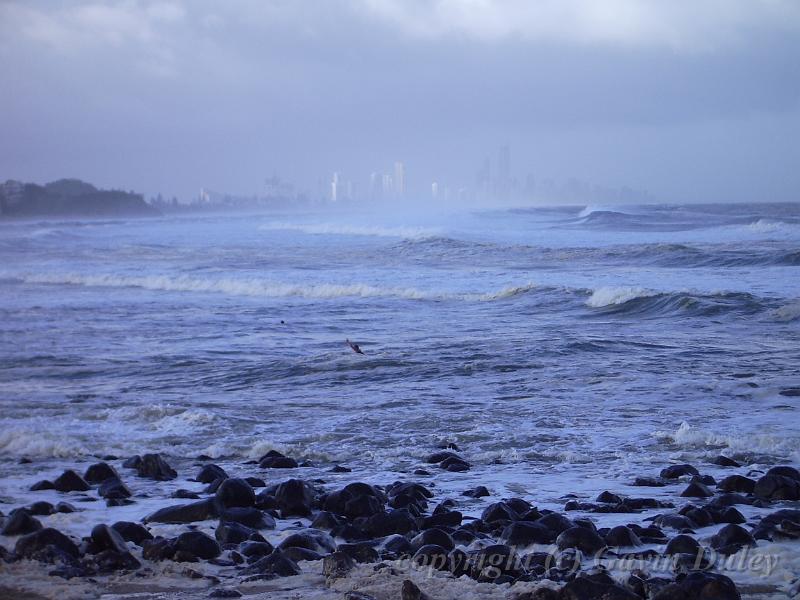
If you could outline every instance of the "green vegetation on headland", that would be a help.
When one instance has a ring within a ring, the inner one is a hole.
[[[52,217],[108,217],[157,216],[161,214],[159,210],[146,203],[142,195],[118,190],[101,190],[90,184],[77,179],[62,179],[42,185],[9,180],[0,185],[0,218]]]

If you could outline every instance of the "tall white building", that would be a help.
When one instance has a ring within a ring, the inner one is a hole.
[[[331,183],[330,198],[331,202],[336,202],[340,200],[341,192],[341,185],[339,173],[334,171],[333,176]]]
[[[434,181],[431,185],[431,195],[434,200],[438,199],[439,195],[439,183]]]
[[[404,164],[397,160],[394,165],[394,188],[395,196],[399,199],[404,198],[406,190],[405,173]]]

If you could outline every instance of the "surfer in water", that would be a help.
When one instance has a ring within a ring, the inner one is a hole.
[[[360,349],[359,345],[352,342],[348,339],[347,338],[346,342],[352,350],[356,353],[360,354],[364,354],[364,352]]]

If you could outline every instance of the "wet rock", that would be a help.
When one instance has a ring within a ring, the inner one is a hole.
[[[220,515],[220,520],[239,523],[255,529],[274,529],[276,526],[276,521],[271,515],[255,508],[235,507],[222,511]]]
[[[394,510],[380,512],[371,516],[366,520],[365,527],[372,535],[379,537],[383,537],[394,534],[404,534],[416,531],[417,527],[416,521],[408,509],[392,509]]]
[[[48,480],[42,480],[33,484],[29,489],[31,491],[39,491],[44,490],[55,489],[55,486],[53,482]]]
[[[732,580],[726,576],[714,573],[702,572],[692,572],[678,582],[665,586],[652,598],[655,600],[741,600],[740,594]]]
[[[753,503],[752,500],[740,494],[736,493],[725,492],[716,496],[706,505],[707,507],[711,506],[719,508],[740,504],[743,505],[749,505]]]
[[[164,560],[172,559],[176,551],[175,546],[175,540],[171,540],[160,537],[156,537],[152,539],[144,540],[142,544],[142,556],[144,559],[156,562]]]
[[[800,526],[800,510],[796,509],[782,509],[769,514],[761,520],[753,531],[753,535],[755,539],[761,539],[772,540],[787,537],[794,539],[794,536],[784,536],[784,524],[790,524],[789,529],[794,529],[791,524]]]
[[[76,508],[71,504],[67,502],[61,501],[56,504],[55,508],[56,512],[65,514],[72,513],[76,512]]]
[[[474,498],[479,498],[491,496],[489,490],[484,486],[480,485],[472,489],[464,491],[461,495]]]
[[[556,535],[553,531],[544,525],[536,522],[524,521],[518,521],[510,524],[505,527],[501,535],[501,540],[508,545],[524,547],[533,544],[549,544],[555,541]]]
[[[412,561],[419,566],[433,568],[439,570],[447,570],[448,564],[448,551],[443,547],[436,545],[426,545],[419,548],[412,557]]]
[[[405,536],[397,534],[389,537],[384,541],[384,545],[383,547],[385,551],[394,555],[399,558],[410,556],[413,552],[410,542]]]
[[[73,559],[78,558],[79,552],[77,545],[64,534],[53,528],[45,528],[23,536],[17,540],[15,547],[15,554],[21,557],[35,559],[50,548],[55,549],[58,553]]]
[[[122,521],[114,523],[111,527],[118,532],[125,541],[129,541],[139,546],[142,546],[144,541],[153,539],[153,535],[143,526],[137,523]]]
[[[232,544],[237,544],[249,540],[252,536],[257,534],[256,530],[239,523],[231,522],[220,522],[215,531],[215,537],[218,542],[223,545]]]
[[[120,499],[129,498],[132,494],[129,488],[117,477],[111,477],[102,482],[98,489],[98,495],[106,499]]]
[[[717,486],[718,491],[726,492],[730,492],[753,493],[755,486],[755,481],[749,478],[739,475],[730,475],[719,482]]]
[[[352,472],[352,469],[346,467],[341,465],[336,465],[330,469],[331,472],[338,473],[345,473]]]
[[[379,559],[379,555],[373,545],[373,542],[367,541],[363,542],[339,544],[338,551],[345,553],[359,563],[376,563]]]
[[[616,494],[612,493],[608,491],[604,491],[600,493],[596,499],[597,502],[609,504],[618,504],[623,502],[623,498]]]
[[[722,508],[710,507],[709,511],[715,524],[724,524],[726,523],[741,524],[746,522],[746,518],[742,514],[742,513],[732,506]]]
[[[663,469],[660,473],[660,477],[664,479],[677,479],[686,475],[696,476],[700,474],[697,469],[691,465],[687,464],[680,464],[678,465],[671,465]]]
[[[299,575],[301,571],[298,565],[280,552],[276,551],[268,556],[260,559],[242,572],[245,574],[256,573],[264,575],[265,574],[277,577],[285,577]]]
[[[638,477],[634,479],[631,485],[639,487],[663,487],[667,484],[663,479],[651,477]]]
[[[343,521],[334,514],[327,511],[319,511],[311,523],[310,527],[317,529],[328,531],[330,531],[342,525]]]
[[[441,468],[450,472],[463,472],[467,471],[472,467],[469,463],[462,459],[458,457],[450,457],[441,462],[439,465]]]
[[[227,479],[228,475],[223,468],[215,464],[206,464],[199,471],[195,478],[197,482],[208,484],[213,482],[218,479]]]
[[[459,455],[454,452],[448,451],[439,451],[441,452],[436,452],[428,456],[424,461],[430,464],[439,463],[450,458],[455,458],[461,460],[463,460]]]
[[[141,465],[142,461],[142,457],[139,455],[135,455],[123,461],[122,466],[123,468],[136,469]]]
[[[334,539],[326,532],[309,528],[290,535],[283,539],[277,548],[281,549],[291,547],[296,547],[305,548],[321,554],[325,554],[333,552],[337,549]]]
[[[522,564],[520,558],[510,546],[502,544],[494,544],[481,549],[473,554],[470,561],[470,576],[479,581],[487,581],[496,582],[499,577],[506,575],[516,577],[522,574]]]
[[[480,517],[483,522],[490,523],[505,523],[521,519],[520,518],[519,514],[515,511],[505,502],[498,502],[488,505],[482,512]]]
[[[699,542],[694,538],[686,534],[682,534],[672,538],[668,543],[664,551],[664,555],[687,554],[696,555],[701,549]]]
[[[119,553],[128,553],[128,548],[126,542],[118,531],[109,526],[104,524],[100,524],[95,526],[92,530],[89,539],[88,552],[92,554],[96,554],[103,551],[110,550]]]
[[[315,561],[323,559],[323,555],[314,551],[305,548],[295,547],[289,547],[281,550],[282,555],[295,562],[308,561]]]
[[[726,456],[720,455],[715,458],[711,463],[723,467],[740,467],[741,465],[736,461]]]
[[[611,528],[605,536],[605,541],[608,546],[616,547],[641,546],[641,541],[636,534],[629,527],[622,525]]]
[[[243,479],[254,488],[262,488],[266,487],[266,483],[263,479],[255,477],[250,476]]]
[[[175,550],[189,552],[201,559],[210,559],[215,558],[221,554],[221,549],[217,541],[204,533],[197,531],[191,531],[180,534],[175,541]]]
[[[171,506],[160,509],[144,518],[144,522],[179,523],[188,523],[207,520],[215,518],[218,514],[214,501],[211,499],[207,499],[197,502]]]
[[[656,517],[654,521],[657,526],[680,530],[689,530],[694,529],[698,526],[690,519],[682,515],[675,513],[667,513]]]
[[[223,480],[216,491],[215,497],[220,506],[227,508],[234,507],[253,507],[255,504],[255,494],[251,486],[245,480],[238,478],[228,478]]]
[[[160,454],[144,454],[135,467],[138,477],[152,479],[158,481],[167,481],[177,478],[177,472],[162,458]]]
[[[420,548],[427,545],[435,545],[440,546],[448,552],[454,548],[455,544],[452,538],[448,533],[441,529],[430,529],[422,532],[410,540],[411,550],[415,552]]]
[[[778,476],[787,477],[796,481],[800,481],[800,471],[793,467],[786,465],[780,465],[771,468],[767,471],[766,475],[773,475]]]
[[[200,495],[195,492],[181,488],[173,492],[170,497],[178,499],[199,499]]]
[[[89,466],[85,472],[83,477],[85,481],[91,484],[98,484],[112,477],[118,477],[116,470],[105,462],[99,462]]]
[[[346,576],[348,572],[352,570],[355,566],[355,561],[347,553],[338,551],[324,557],[322,567],[323,573],[326,577],[337,578]]]
[[[444,512],[423,518],[421,522],[421,529],[427,529],[437,527],[457,527],[461,524],[463,517],[462,513],[458,511],[451,511],[447,512]]]
[[[286,456],[274,450],[273,449],[259,459],[259,466],[262,468],[287,469],[292,468],[296,468],[299,466],[296,460]]]
[[[557,536],[561,533],[575,526],[574,522],[560,514],[554,512],[544,515],[535,522],[546,527]]]
[[[800,481],[793,478],[781,475],[768,474],[757,480],[753,490],[754,494],[760,498],[771,500],[800,500]]]
[[[378,600],[373,596],[362,592],[354,591],[347,591],[344,595],[344,600]]]
[[[587,555],[594,555],[604,550],[606,547],[605,541],[595,532],[585,527],[578,526],[566,530],[559,535],[556,540],[556,545],[560,550],[564,550],[568,548],[575,548]]]
[[[37,516],[47,516],[58,512],[55,507],[51,503],[44,501],[37,501],[28,506],[26,510],[32,515]]]
[[[731,554],[736,552],[743,547],[751,547],[756,545],[755,539],[749,532],[739,525],[733,524],[729,524],[720,529],[718,533],[711,537],[710,542],[711,547],[725,554]]]
[[[269,555],[274,551],[274,547],[268,541],[246,541],[240,545],[239,550],[242,555],[247,557],[249,562],[253,562],[261,557]]]
[[[566,583],[559,592],[559,600],[593,600],[602,598],[604,600],[641,600],[641,598],[633,592],[617,584],[609,578],[603,577],[594,577],[581,575]]]
[[[431,600],[429,596],[422,591],[419,587],[410,580],[407,579],[403,581],[401,588],[400,600]]]
[[[704,484],[697,481],[691,481],[681,494],[681,497],[708,498],[714,495],[712,491]]]
[[[64,492],[79,491],[86,491],[90,489],[90,485],[77,473],[73,470],[69,469],[63,472],[53,483],[53,487],[58,491]]]
[[[384,505],[377,497],[366,495],[360,495],[346,501],[343,514],[352,519],[360,517],[369,517],[382,512],[384,509]]]
[[[292,516],[307,516],[311,514],[311,508],[314,496],[313,489],[308,483],[298,479],[290,479],[276,486],[274,491],[274,495],[277,506],[283,517]]]
[[[12,511],[0,531],[0,535],[11,536],[29,534],[41,530],[42,526],[41,522],[33,516],[27,509],[21,508]]]
[[[238,598],[242,596],[242,593],[237,590],[233,589],[225,588],[218,588],[213,590],[209,594],[209,598]]]

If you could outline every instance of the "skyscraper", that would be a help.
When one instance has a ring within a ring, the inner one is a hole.
[[[406,189],[405,188],[405,172],[403,162],[397,161],[394,166],[394,190],[396,198],[400,199],[404,198]]]
[[[439,186],[438,182],[433,181],[431,185],[431,195],[434,200],[438,199],[439,195]]]
[[[337,202],[340,198],[340,180],[338,172],[334,172],[331,183],[330,198],[331,202]]]

